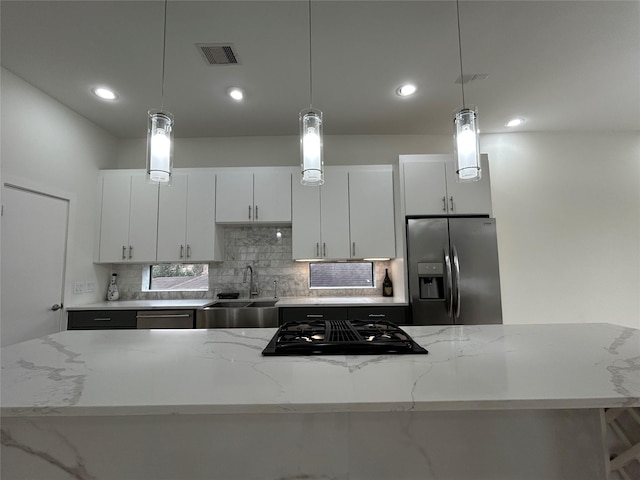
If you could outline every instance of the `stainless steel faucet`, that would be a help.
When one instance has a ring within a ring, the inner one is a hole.
[[[243,278],[243,283],[247,283],[247,272],[248,270],[250,274],[249,289],[249,298],[251,298],[258,295],[259,293],[256,288],[253,281],[253,270],[251,266],[248,264],[245,268]]]

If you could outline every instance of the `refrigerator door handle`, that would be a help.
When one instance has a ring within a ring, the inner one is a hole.
[[[446,306],[447,314],[449,318],[453,318],[453,291],[452,270],[451,259],[448,252],[446,248],[443,249],[444,256],[444,260],[446,268],[447,297]]]
[[[453,265],[455,272],[455,318],[460,318],[461,304],[460,279],[460,271],[459,260],[456,247],[452,245]]]

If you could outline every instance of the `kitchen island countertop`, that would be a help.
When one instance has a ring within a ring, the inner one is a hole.
[[[416,326],[403,328],[431,353],[424,355],[262,357],[261,352],[276,329],[155,330],[67,331],[2,348],[2,373],[1,412],[3,416],[56,415],[108,415],[218,413],[346,412],[545,408],[592,408],[640,405],[640,331],[609,324],[569,324],[557,325]]]

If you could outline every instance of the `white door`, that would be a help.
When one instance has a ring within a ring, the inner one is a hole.
[[[186,228],[187,256],[187,262],[204,262],[218,260],[220,255],[220,246],[216,244],[215,208],[216,196],[216,180],[214,171],[194,173],[189,175],[188,184]]]
[[[345,259],[350,258],[349,213],[348,171],[344,170],[337,170],[325,168],[325,182],[321,187],[321,235],[322,239],[321,256],[327,259]]]
[[[488,156],[482,153],[481,158],[482,175],[480,181],[470,182],[457,182],[456,166],[453,161],[446,163],[447,190],[449,210],[450,214],[464,215],[465,214],[486,214],[491,215],[492,209],[489,168],[488,165]]]
[[[292,188],[292,255],[294,260],[307,259],[316,259],[322,256],[321,248],[320,215],[320,190],[322,187],[302,185],[300,182],[294,182]]]
[[[3,205],[1,251],[1,342],[3,346],[62,331],[61,325],[64,284],[69,202],[66,200],[5,185],[3,189]]]
[[[291,222],[292,180],[290,172],[263,170],[255,171],[254,178],[254,220],[260,222]]]
[[[351,242],[351,257],[356,258],[395,258],[395,229],[393,183],[392,170],[387,171],[357,171],[349,173],[350,236]]]
[[[445,163],[437,161],[420,161],[404,163],[404,177],[405,215],[444,215],[448,213],[447,194],[445,176]],[[421,157],[417,155],[414,157]]]
[[[218,174],[216,189],[216,222],[221,223],[232,223],[236,222],[244,223],[253,221],[254,217],[253,198],[253,175],[251,171],[239,171],[235,172],[222,172]]]
[[[157,245],[157,262],[180,262],[184,263],[187,255],[186,235],[187,215],[187,192],[189,176],[177,173],[173,175],[171,186],[161,186],[159,190],[159,199]]]

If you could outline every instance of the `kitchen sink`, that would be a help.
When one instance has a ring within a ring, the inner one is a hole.
[[[243,299],[245,300],[225,301],[216,301],[196,311],[196,328],[245,328],[278,327],[278,308],[275,306],[278,299],[263,299],[253,300]]]

